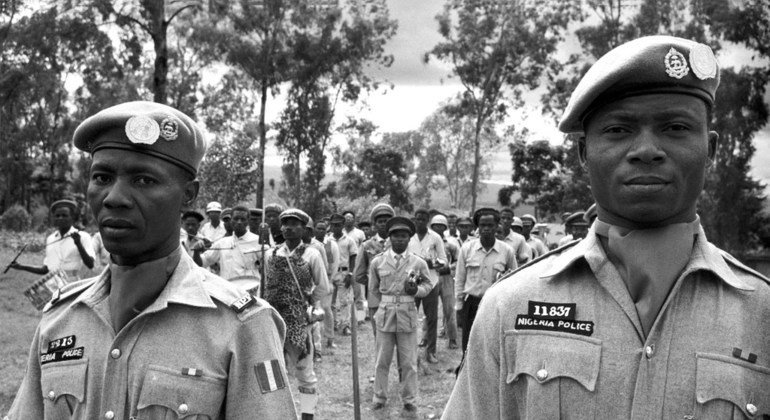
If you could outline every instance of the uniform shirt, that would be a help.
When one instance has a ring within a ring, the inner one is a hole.
[[[530,237],[527,241],[527,245],[529,245],[531,249],[533,254],[533,258],[536,258],[549,252],[547,247],[542,240],[534,236],[530,236]]]
[[[419,273],[423,279],[414,297],[421,298],[427,296],[436,284],[430,275],[427,264],[422,258],[418,257],[407,251],[399,255],[400,259],[396,259],[397,254],[396,255],[391,248],[372,260],[369,270],[369,285],[368,308],[378,308],[374,320],[378,330],[388,332],[414,332],[417,328],[417,310],[413,299],[408,302],[381,302],[383,295],[398,296],[408,296],[404,290],[404,284],[409,278],[410,272]]]
[[[709,243],[700,228],[689,261],[677,279],[646,339],[628,289],[591,228],[586,239],[528,266],[490,289],[481,303],[470,338],[466,360],[443,415],[447,419],[528,418],[699,419],[761,418],[770,414],[770,294],[768,280]],[[543,319],[544,311],[553,318]]]
[[[527,262],[531,260],[533,253],[524,236],[511,230],[507,236],[502,240],[507,244],[514,250],[518,263],[522,264]]]
[[[355,227],[350,230],[345,229],[347,228],[343,228],[343,233],[347,235],[350,238],[356,242],[356,246],[360,246],[366,239],[365,233],[361,230]]]
[[[323,262],[322,254],[315,248],[308,245],[302,255],[302,259],[309,264],[315,286],[312,292],[313,302],[320,302],[322,298],[329,294],[331,291],[330,285]],[[285,242],[272,252],[267,253],[267,265],[272,258],[285,258],[290,256],[295,252],[297,248],[290,251]]]
[[[334,238],[333,234],[329,234],[327,237],[332,241],[336,242],[339,252],[339,268],[351,269],[353,267],[349,267],[349,261],[351,255],[357,255],[357,247],[354,241],[347,236],[343,233],[339,239]]]
[[[110,260],[110,255],[104,246],[101,236],[100,232],[96,232],[92,238],[92,243],[94,255],[94,271],[101,271],[101,268],[105,267],[109,264]]]
[[[164,276],[171,272],[165,287],[155,301],[116,334],[110,321],[109,295],[112,266],[100,276],[70,285],[68,290],[45,309],[31,346],[26,373],[9,414],[9,420],[46,419],[157,419],[176,418],[183,413],[194,418],[229,419],[262,418],[296,418],[294,403],[288,385],[283,356],[284,324],[277,312],[265,302],[240,292],[230,283],[198,266],[183,252],[176,266],[164,268],[164,258],[146,264],[160,264],[156,272]]]
[[[358,251],[355,264],[354,273],[354,278],[357,283],[367,285],[368,283],[369,266],[374,257],[387,250],[390,249],[390,239],[380,237],[379,234],[376,234],[361,244]]]
[[[247,230],[243,236],[238,237],[234,234],[230,236],[224,237],[213,243],[210,249],[201,254],[202,266],[207,267],[219,262],[220,270],[219,275],[225,279],[230,280],[240,277],[255,277],[257,280],[261,278],[260,271],[257,266],[262,250],[262,246],[259,242],[259,236]]]
[[[467,296],[482,297],[489,287],[497,281],[499,275],[517,267],[515,254],[512,248],[502,241],[495,239],[495,243],[489,251],[485,250],[478,238],[467,242],[461,247],[458,258],[455,280],[455,309],[460,310]]]
[[[71,281],[75,279],[79,270],[84,266],[82,258],[74,241],[71,236],[74,232],[78,232],[81,243],[87,254],[94,258],[93,246],[91,237],[87,232],[78,230],[74,227],[71,227],[63,239],[59,230],[57,230],[46,238],[46,251],[43,264],[51,271],[59,269],[66,271]]]
[[[224,226],[224,223],[220,221],[219,225],[215,228],[208,220],[199,230],[199,235],[208,239],[213,243],[222,238],[226,236],[226,230]]]
[[[411,238],[407,250],[411,253],[426,260],[440,263],[447,264],[447,258],[442,237],[438,235],[435,231],[429,229],[421,240],[416,232]],[[434,269],[430,269],[431,281],[434,285],[438,283],[438,272]]]

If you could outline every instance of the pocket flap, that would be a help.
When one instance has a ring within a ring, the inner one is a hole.
[[[748,417],[755,417],[770,416],[770,369],[723,355],[704,353],[697,353],[696,380],[696,397],[698,403],[704,404],[712,400],[722,400],[730,402],[740,409]],[[753,412],[749,412],[749,406],[753,406]]]
[[[146,371],[141,390],[137,407],[139,410],[153,406],[161,406],[173,411],[178,415],[205,415],[211,418],[218,418],[224,399],[226,385],[224,380],[201,376],[200,377],[183,375],[181,371],[155,365],[150,365]]]
[[[86,378],[88,364],[88,360],[80,359],[82,360],[66,361],[47,364],[42,366],[41,373],[41,388],[43,398],[54,401],[63,395],[71,395],[80,403],[84,403]]]
[[[525,374],[543,383],[559,377],[566,377],[575,380],[589,391],[594,391],[600,367],[601,353],[601,340],[568,334],[544,331],[506,331],[505,336],[505,356],[507,360],[507,384],[518,380],[519,376]]]

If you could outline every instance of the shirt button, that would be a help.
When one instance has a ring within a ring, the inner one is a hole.
[[[50,392],[49,390],[48,396],[47,394],[49,400],[53,401],[54,400],[56,395],[54,391],[52,389]]]
[[[746,411],[752,416],[753,416],[757,413],[758,409],[756,405],[750,403],[746,405]]]
[[[120,350],[116,348],[117,349],[113,349],[110,354],[113,359],[117,359],[121,356],[121,352]]]
[[[645,355],[647,359],[651,359],[654,354],[654,345],[650,345],[645,348]]]
[[[543,381],[544,380],[548,377],[548,373],[546,369],[541,369],[537,371],[536,376],[539,381]]]
[[[182,403],[178,408],[178,412],[183,415],[188,413],[189,409],[188,405],[184,403]]]
[[[114,419],[115,415],[113,411],[107,411],[104,416],[105,419],[110,420]]]

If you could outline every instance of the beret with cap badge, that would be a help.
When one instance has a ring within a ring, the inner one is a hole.
[[[716,91],[719,84],[719,66],[712,50],[708,46],[694,41],[676,37],[659,35],[639,38],[621,45],[612,50],[597,60],[583,77],[573,92],[559,124],[560,131],[567,133],[580,133],[584,131],[583,123],[588,116],[599,107],[624,98],[646,94],[665,93],[684,94],[701,98],[709,107],[714,105]]]
[[[195,177],[207,147],[202,131],[189,116],[167,105],[146,101],[134,101],[120,104],[107,108],[84,120],[76,129],[73,136],[73,143],[79,149],[93,154],[99,150],[108,148],[125,150],[141,153],[167,161],[180,167]]]

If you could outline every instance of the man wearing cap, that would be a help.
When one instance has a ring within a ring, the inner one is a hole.
[[[428,229],[428,224],[430,220],[430,212],[426,209],[417,209],[414,214],[415,232],[409,243],[409,252],[424,259],[429,267],[431,278],[431,283],[436,287],[439,283],[439,269],[443,270],[449,265],[442,237],[432,230]],[[436,350],[438,315],[438,303],[440,288],[437,287],[426,296],[417,298],[416,302],[418,310],[422,304],[425,316],[424,333],[419,346],[424,347],[426,360],[430,363],[437,363]]]
[[[527,214],[521,216],[522,226],[522,234],[525,238],[533,253],[533,259],[543,255],[549,251],[546,245],[538,238],[532,235],[532,231],[537,221],[533,215]]]
[[[109,419],[190,417],[207,418],[295,418],[296,414],[285,371],[282,349],[285,327],[278,313],[263,301],[237,290],[230,283],[195,265],[179,244],[180,210],[194,203],[199,185],[195,177],[206,147],[201,131],[188,116],[168,106],[150,102],[130,102],[110,107],[85,120],[74,132],[74,145],[92,156],[87,197],[112,260],[102,275],[63,287],[45,308],[30,350],[25,377],[10,410],[9,419]]]
[[[345,235],[343,231],[344,218],[342,215],[335,213],[330,218],[331,233],[327,237],[335,242],[339,250],[339,263],[337,272],[332,275],[332,283],[338,288],[337,296],[339,303],[339,325],[343,335],[351,335],[350,314],[350,306],[353,296],[353,288],[355,284],[353,281],[352,268],[354,267],[358,251],[354,241]]]
[[[315,314],[321,311],[321,300],[330,290],[322,255],[318,250],[303,243],[302,238],[311,218],[303,211],[292,207],[282,212],[279,216],[284,243],[267,253],[265,287],[264,298],[274,306],[286,323],[287,332],[284,348],[284,355],[289,374],[296,379],[299,390],[300,411],[304,420],[313,418],[318,398],[316,391],[317,378],[315,373],[313,360],[314,352],[311,328],[312,322],[318,321]],[[271,414],[268,418],[279,418]]]
[[[515,251],[517,259],[517,263],[521,265],[532,259],[532,251],[522,234],[515,232],[512,228],[514,220],[514,214],[512,209],[506,207],[499,211],[500,223],[503,229],[502,233],[503,237],[502,241],[511,247]]]
[[[457,239],[460,245],[473,238],[471,234],[474,228],[473,221],[468,217],[460,217],[457,222],[457,226],[458,234]]]
[[[558,127],[565,133],[577,133],[579,158],[587,170],[598,217],[585,238],[515,273],[489,290],[477,314],[478,327],[472,331],[467,360],[444,413],[446,418],[526,417],[533,413],[545,419],[563,416],[638,419],[682,419],[765,418],[770,416],[770,316],[770,286],[767,279],[708,242],[695,209],[707,172],[715,157],[718,135],[708,126],[720,72],[710,47],[682,38],[655,36],[637,39],[613,49],[592,66],[575,89]]]
[[[579,211],[570,214],[565,220],[565,232],[569,234],[559,241],[560,247],[573,241],[583,239],[588,232],[589,225],[584,220],[584,211]]]
[[[231,212],[232,217],[233,235],[224,237],[213,243],[209,249],[199,246],[194,249],[198,254],[202,267],[209,267],[217,263],[220,267],[219,274],[222,278],[233,282],[243,289],[257,296],[261,277],[257,262],[260,260],[261,248],[258,236],[247,229],[249,212],[247,207],[239,205],[233,208]]]
[[[222,213],[222,208],[220,202],[213,201],[208,203],[206,209],[206,214],[209,219],[199,230],[201,236],[206,238],[213,243],[225,236],[226,232],[225,228],[221,222],[220,217]]]
[[[479,237],[464,243],[461,247],[458,257],[455,281],[455,310],[457,310],[457,321],[462,327],[462,350],[466,351],[469,335],[476,316],[476,312],[483,296],[491,285],[497,282],[502,274],[511,271],[517,267],[515,251],[504,242],[495,238],[495,230],[500,222],[500,214],[497,210],[490,208],[481,208],[474,213],[473,222],[478,227]]]
[[[448,221],[446,217],[441,214],[437,214],[431,219],[430,228],[442,238],[447,258],[447,265],[437,269],[439,276],[439,283],[437,287],[442,304],[443,318],[443,326],[439,335],[442,338],[448,335],[449,342],[448,349],[457,349],[457,328],[455,315],[454,288],[454,277],[457,259],[460,246],[455,237],[445,235],[448,225]],[[424,333],[427,330],[427,322],[423,326]]]
[[[357,246],[359,246],[366,240],[366,236],[364,232],[355,226],[355,214],[352,210],[347,210],[342,213],[342,215],[345,219],[344,228],[345,234],[350,238],[356,242]]]
[[[69,281],[79,280],[79,271],[84,266],[90,269],[94,267],[94,251],[91,236],[86,232],[80,231],[73,226],[78,214],[76,201],[65,199],[53,202],[50,208],[54,225],[57,230],[46,238],[45,256],[42,266],[32,266],[19,263],[15,261],[11,263],[10,268],[30,272],[34,274],[43,275],[61,269],[67,274]]]
[[[263,232],[258,233],[266,240],[269,236],[271,244],[278,245],[283,244],[284,240],[281,224],[279,217],[284,210],[284,207],[276,203],[270,203],[264,208],[265,222],[269,231],[269,235],[267,235]],[[261,210],[260,215],[261,217]]]
[[[388,219],[386,227],[391,243],[391,248],[372,259],[369,269],[369,306],[377,309],[373,317],[378,333],[376,337],[376,374],[374,383],[373,410],[379,410],[383,408],[388,396],[388,379],[394,348],[396,349],[399,378],[402,384],[401,395],[405,412],[412,414],[416,414],[417,380],[417,309],[415,305],[415,298],[426,297],[433,289],[435,285],[425,260],[408,251],[411,236],[415,233],[415,223],[401,216]]]
[[[221,220],[222,224],[225,229],[225,237],[233,235],[232,218],[232,208],[224,208],[221,214]]]
[[[387,229],[387,221],[396,214],[394,210],[388,203],[378,203],[372,209],[370,213],[370,218],[377,232],[374,236],[360,245],[356,259],[354,271],[354,278],[358,286],[354,290],[354,298],[358,308],[359,304],[362,311],[363,305],[364,293],[360,290],[365,288],[368,292],[369,269],[370,263],[374,257],[390,248],[390,242]],[[370,319],[376,308],[369,306],[369,313]],[[372,318],[373,334],[377,332]]]

